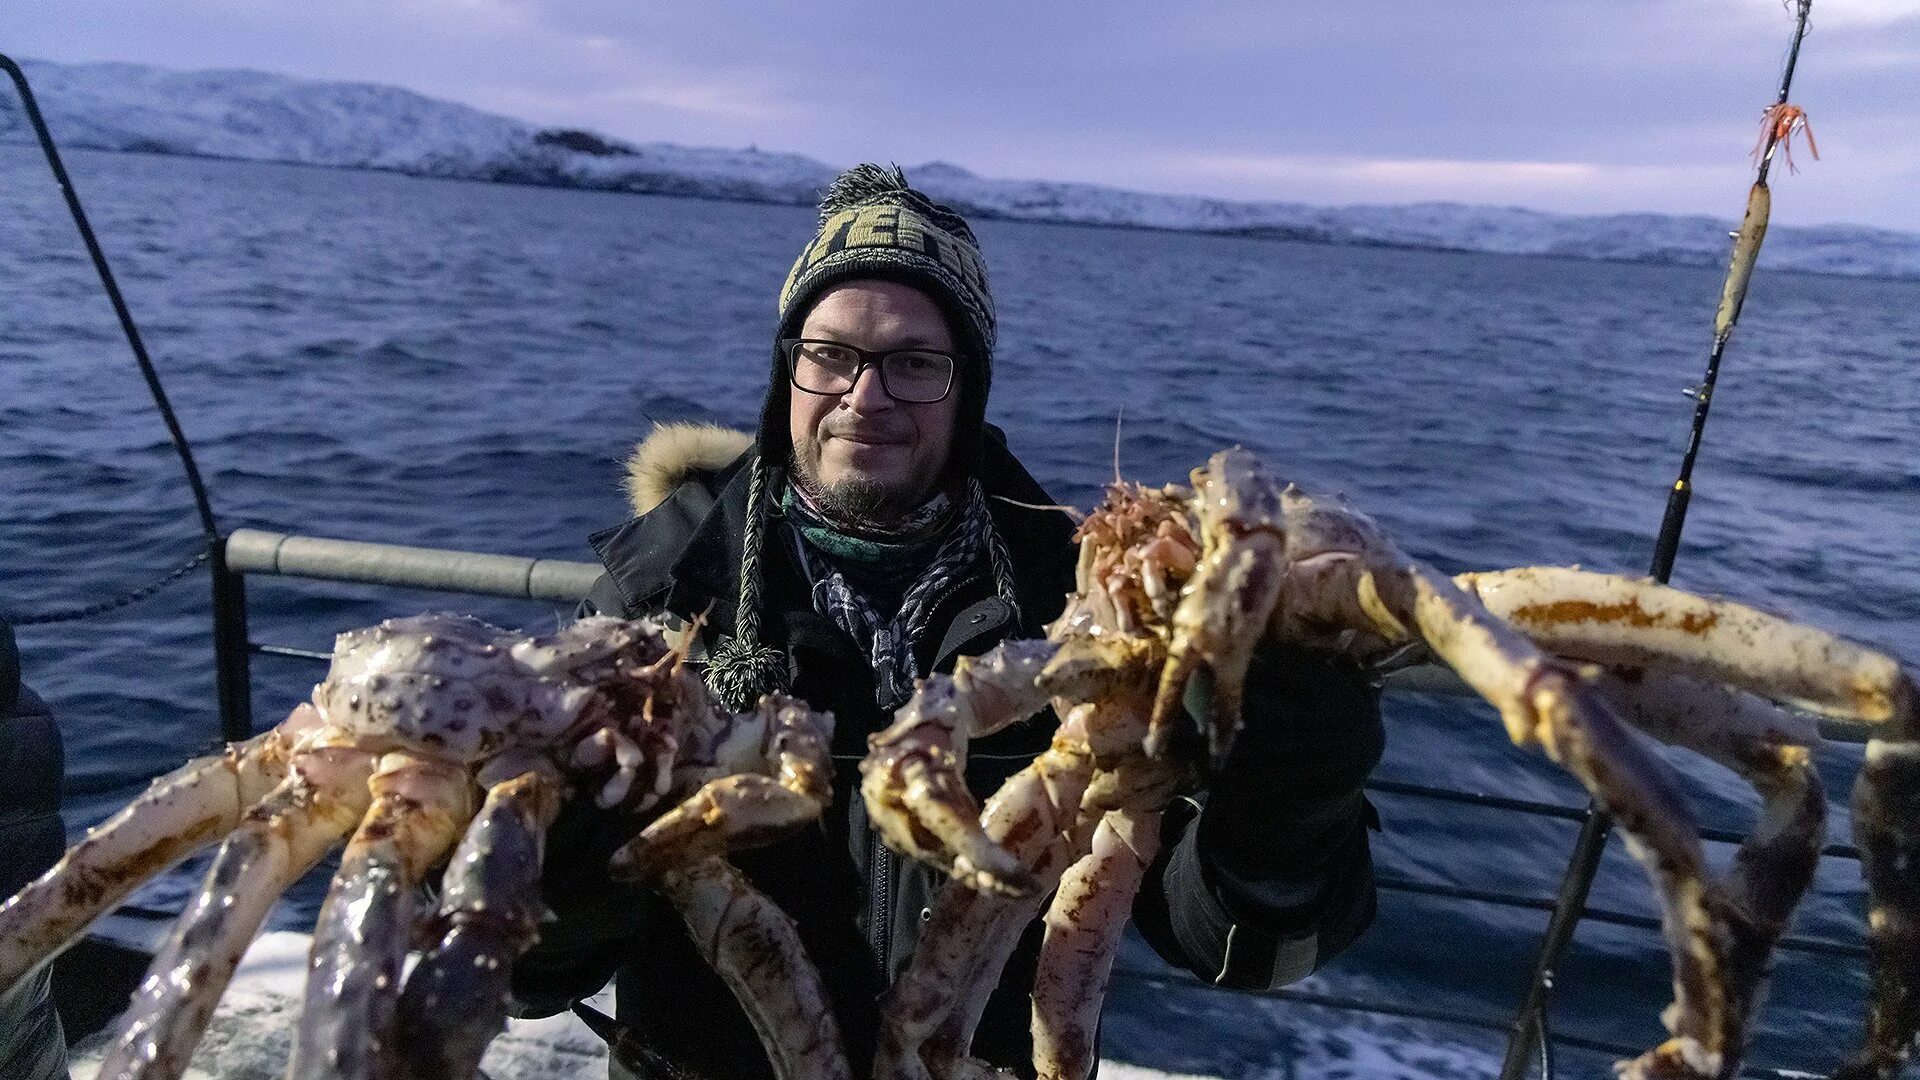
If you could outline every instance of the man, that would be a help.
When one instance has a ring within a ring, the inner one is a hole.
[[[10,781],[0,796],[0,866],[0,903],[17,892],[58,859],[66,844],[58,806],[64,759],[59,731],[45,705],[24,685],[12,627],[0,619],[0,774]],[[69,1073],[62,1024],[49,997],[50,966],[42,968],[9,994],[0,995],[0,1076],[12,1080],[65,1080]]]
[[[680,628],[706,614],[693,654],[713,690],[736,709],[779,687],[835,714],[836,798],[821,828],[734,859],[792,918],[825,983],[856,1070],[872,1058],[880,996],[911,957],[938,873],[888,852],[867,824],[854,766],[919,678],[1011,638],[1040,637],[1073,585],[1072,526],[984,420],[992,372],[995,313],[976,239],[962,218],[908,187],[902,173],[865,164],[837,179],[821,204],[821,229],[784,284],[769,390],[756,438],[682,427],[654,434],[636,453],[631,472],[637,518],[592,539],[607,568],[586,607],[618,616],[663,615]],[[1246,733],[1207,795],[1168,813],[1166,843],[1134,912],[1141,929],[1166,958],[1223,985],[1261,989],[1302,977],[1351,941],[1371,918],[1374,902],[1360,784],[1381,753],[1377,695],[1353,668],[1303,656],[1268,655],[1257,663],[1248,688]],[[750,1025],[662,901],[608,882],[605,858],[637,829],[636,822],[573,805],[557,824],[545,881],[556,919],[514,970],[521,1012],[544,1016],[616,979],[618,1012],[632,1044],[712,1079],[771,1076]],[[1039,924],[1008,966],[973,1046],[979,1057],[1029,1074],[1028,1002]],[[983,798],[1046,746],[1055,720],[1049,715],[974,743],[967,776]],[[613,1077],[642,1076],[655,1065],[614,1061]]]

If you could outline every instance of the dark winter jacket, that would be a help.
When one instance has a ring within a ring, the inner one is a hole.
[[[1195,799],[1167,814],[1166,844],[1134,913],[1142,931],[1166,959],[1223,985],[1262,989],[1304,977],[1355,938],[1373,915],[1373,891],[1359,784],[1380,755],[1377,695],[1356,670],[1302,656],[1263,660],[1248,690],[1248,737],[1229,765],[1211,810]],[[790,540],[767,544],[764,641],[786,653],[795,694],[835,716],[835,799],[822,827],[733,860],[796,921],[804,944],[820,969],[857,1070],[872,1057],[879,996],[909,960],[938,881],[938,872],[885,850],[867,823],[856,772],[869,736],[890,721],[876,708],[872,671],[848,635],[814,610]],[[747,1018],[693,950],[676,915],[663,901],[608,881],[606,857],[640,824],[579,802],[569,806],[554,829],[545,881],[547,901],[558,917],[514,969],[514,989],[520,1013],[544,1016],[616,979],[618,1015],[654,1046],[710,1078],[771,1076]],[[643,459],[638,518],[591,538],[608,570],[587,601],[591,609],[627,617],[666,612],[685,620],[707,611],[707,645],[732,630],[746,501],[747,455],[707,470]],[[949,671],[957,656],[976,655],[1011,637],[1040,637],[1071,589],[1075,556],[1066,516],[990,499],[990,510],[1011,554],[1021,615],[1017,624],[985,574],[959,585],[941,601],[920,658],[924,670]],[[975,1054],[1030,1075],[1029,992],[1041,927],[1037,922],[1012,960],[977,1032]],[[972,744],[968,765],[969,786],[983,799],[1048,745],[1055,720],[1047,714]],[[980,477],[987,493],[1038,506],[1053,502],[1010,454],[998,430],[986,428]]]
[[[0,786],[0,900],[12,896],[60,857],[66,841],[58,802],[64,762],[59,732],[43,702],[23,684],[11,626],[0,620],[0,774],[7,782]],[[64,1080],[68,1075],[62,1027],[48,996],[48,970],[44,968],[0,1001],[0,1077],[17,1080]]]

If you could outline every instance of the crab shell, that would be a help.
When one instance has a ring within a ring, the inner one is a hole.
[[[438,614],[396,619],[338,635],[329,675],[311,694],[322,724],[303,749],[342,745],[373,752],[407,749],[471,767],[511,745],[533,749],[560,746],[597,727],[616,722],[631,723],[633,705],[650,714],[652,695],[667,688],[654,674],[669,652],[654,625],[602,617],[585,618],[546,638],[528,639],[467,616]]]

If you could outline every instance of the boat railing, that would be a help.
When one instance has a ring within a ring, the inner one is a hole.
[[[287,645],[252,641],[246,620],[246,576],[277,576],[504,598],[573,603],[583,599],[602,571],[600,564],[305,536],[241,528],[225,538],[223,564],[216,567],[214,624],[223,736],[231,741],[252,734],[250,657],[268,655],[323,662],[329,654]],[[1152,987],[1258,995],[1309,1006],[1427,1022],[1514,1035],[1521,1019],[1375,998],[1353,997],[1297,988],[1245,991],[1215,986],[1173,971],[1121,966],[1113,977]],[[1586,905],[1561,913],[1562,900],[1439,882],[1382,876],[1376,883],[1382,891],[1556,914],[1560,917],[1659,933],[1658,918]],[[1387,779],[1373,779],[1366,786],[1374,794],[1461,804],[1530,816],[1584,823],[1593,809]],[[1542,1019],[1539,1059],[1543,1080],[1553,1076],[1553,1047],[1626,1057],[1637,1056],[1639,1048],[1552,1030]],[[1471,691],[1447,669],[1427,665],[1394,674],[1385,682],[1388,692],[1470,696]],[[1862,945],[1803,935],[1785,935],[1778,949],[1860,961],[1868,954]],[[1816,1074],[1749,1065],[1740,1075],[1773,1080],[1806,1080]],[[1742,835],[1728,830],[1701,829],[1706,841],[1739,844]],[[1823,856],[1858,860],[1858,851],[1848,844],[1829,844]],[[1826,734],[1841,740],[1858,741],[1859,731],[1835,725]]]

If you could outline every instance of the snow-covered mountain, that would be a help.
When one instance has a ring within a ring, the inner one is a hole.
[[[183,154],[395,171],[410,174],[811,205],[838,169],[802,155],[621,141],[580,130],[544,128],[389,86],[313,81],[248,71],[175,72],[133,64],[70,64],[23,62],[55,137],[66,147]],[[916,186],[973,214],[1009,219],[1273,236],[1336,244],[1386,245],[1710,266],[1725,265],[1731,221],[1708,217],[1647,214],[1580,216],[1448,203],[1331,207],[1146,193],[1082,183],[986,179],[950,163],[936,162],[908,170]],[[1920,235],[1861,226],[1782,226],[1770,230],[1761,262],[1767,267],[1829,273],[1920,278]],[[0,141],[22,142],[32,136],[11,93],[0,95]]]

